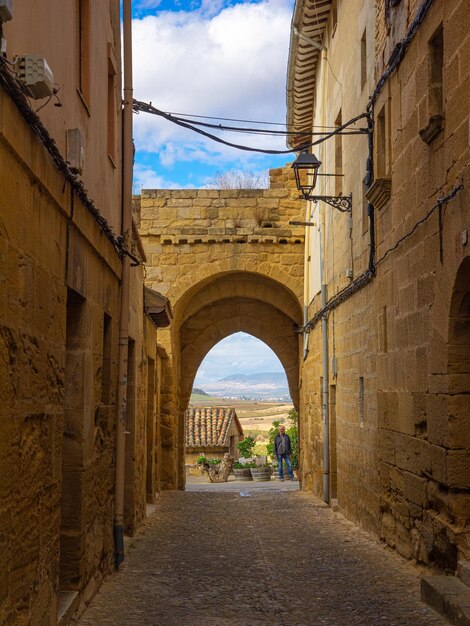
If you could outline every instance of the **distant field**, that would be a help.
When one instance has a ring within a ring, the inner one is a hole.
[[[283,421],[287,422],[288,413],[294,406],[289,403],[282,403],[266,402],[247,400],[234,400],[214,397],[197,394],[192,394],[190,403],[195,406],[231,406],[235,408],[238,417],[246,435],[252,435],[260,442],[267,441],[268,432],[271,427],[274,420]]]

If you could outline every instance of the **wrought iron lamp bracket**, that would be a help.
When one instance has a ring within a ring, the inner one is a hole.
[[[315,195],[309,196],[305,198],[314,202],[320,201],[324,201],[326,203],[342,212],[352,212],[352,192],[348,196],[335,196]]]

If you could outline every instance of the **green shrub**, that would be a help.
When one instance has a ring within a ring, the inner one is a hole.
[[[253,448],[255,447],[256,443],[253,437],[248,436],[241,441],[237,443],[237,447],[241,454],[244,458],[248,458],[252,456]]]
[[[205,455],[201,454],[203,455],[199,455],[196,460],[197,464],[203,464],[205,463],[207,459],[206,459]]]
[[[213,458],[211,459],[207,459],[206,462],[210,465],[216,465],[221,463],[221,459],[217,459]]]

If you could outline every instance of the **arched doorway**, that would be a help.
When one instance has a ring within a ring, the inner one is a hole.
[[[184,417],[197,371],[206,354],[219,342],[228,336],[238,332],[245,332],[264,342],[278,357],[286,374],[291,398],[295,408],[299,407],[299,372],[300,338],[296,328],[302,324],[302,314],[299,301],[289,288],[266,276],[251,272],[227,272],[213,276],[211,280],[204,279],[185,293],[175,307],[175,324],[177,331],[175,346],[179,362],[175,360],[178,397],[178,486],[184,486]]]
[[[451,551],[451,558],[455,554],[455,560],[470,557],[470,530],[468,526],[470,514],[470,257],[466,257],[458,270],[452,294],[449,317],[448,360],[447,374],[448,382],[447,404],[448,424],[447,477],[449,490],[446,499],[447,514],[453,522],[449,538],[455,549]],[[456,561],[449,564],[454,568]]]

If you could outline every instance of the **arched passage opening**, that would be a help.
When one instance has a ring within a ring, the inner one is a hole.
[[[211,280],[205,278],[182,295],[174,307],[177,332],[176,343],[177,358],[176,367],[178,402],[177,416],[178,422],[178,486],[184,486],[184,417],[197,371],[206,354],[220,341],[236,332],[245,332],[264,342],[277,355],[286,373],[291,398],[295,407],[299,407],[299,367],[300,341],[297,329],[302,323],[302,314],[299,300],[289,287],[261,274],[236,271],[213,275]]]

